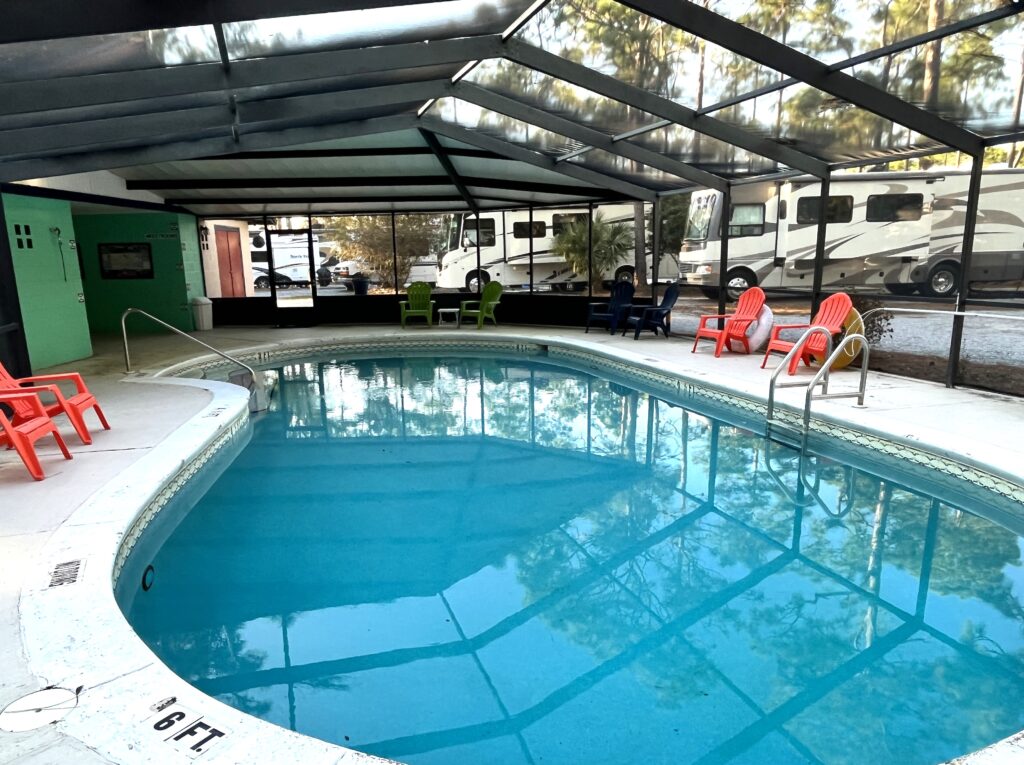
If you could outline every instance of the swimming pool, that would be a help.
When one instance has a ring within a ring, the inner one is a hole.
[[[153,566],[150,590],[131,586],[121,599],[136,630],[172,669],[204,691],[244,711],[312,736],[408,762],[749,762],[753,763],[938,762],[1024,728],[1021,543],[1017,534],[985,519],[1000,502],[936,479],[933,484],[887,463],[808,458],[762,439],[734,420],[682,408],[617,381],[527,358],[446,357],[294,362],[280,366],[273,411],[256,422],[251,443],[157,550],[140,544],[133,556]]]

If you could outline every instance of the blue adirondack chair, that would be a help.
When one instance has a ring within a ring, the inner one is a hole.
[[[642,330],[648,329],[657,334],[660,328],[668,338],[670,331],[670,319],[671,311],[677,301],[679,293],[679,284],[671,284],[666,289],[660,305],[655,307],[634,307],[630,316],[626,319],[623,336],[631,326],[635,329],[634,340],[638,339]]]
[[[634,285],[628,281],[616,281],[612,287],[609,302],[601,303],[589,303],[588,314],[585,332],[589,331],[592,322],[597,321],[607,322],[610,331],[613,335],[616,330],[621,316],[632,308],[631,303],[634,292]]]

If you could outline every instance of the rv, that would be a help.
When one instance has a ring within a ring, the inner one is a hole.
[[[279,286],[296,285],[308,285],[310,281],[309,240],[306,233],[287,233],[271,232],[271,248],[274,265],[275,280]],[[264,232],[258,229],[250,229],[250,248],[253,263],[269,271],[269,262]],[[312,238],[316,265],[321,261],[318,236],[314,233]],[[262,285],[269,286],[269,274],[264,274],[263,279],[256,279]]]
[[[911,173],[867,173],[836,175],[832,177],[826,209],[826,242],[822,285],[826,288],[877,292],[883,289],[900,296],[917,292],[937,298],[955,295],[962,283],[960,260],[970,173],[961,170]],[[728,229],[727,291],[732,300],[747,287],[811,288],[813,280],[821,186],[815,178],[802,178],[740,186],[733,189]],[[973,288],[993,288],[1024,280],[1024,171],[991,170],[983,176],[969,280]],[[679,260],[681,282],[699,287],[709,296],[718,296],[723,194],[713,191],[693,193]]]
[[[437,269],[436,282],[438,287],[476,291],[479,282],[498,281],[508,289],[530,289],[531,242],[533,267],[532,282],[534,290],[572,292],[586,290],[588,275],[576,273],[571,266],[552,252],[553,238],[565,227],[576,221],[587,219],[587,210],[576,209],[534,209],[531,216],[529,210],[498,211],[482,211],[479,218],[472,214],[445,215],[446,244]],[[630,204],[603,205],[595,210],[607,222],[626,222],[632,230],[634,207]],[[634,276],[634,253],[631,247],[625,257],[604,275],[606,280],[632,280]],[[662,259],[658,277],[675,281],[679,271],[673,257]],[[647,253],[648,281],[651,273],[651,255]],[[479,235],[479,268],[478,263],[478,231]]]

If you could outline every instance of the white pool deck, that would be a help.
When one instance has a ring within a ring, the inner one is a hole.
[[[369,762],[378,760],[299,736],[244,716],[194,692],[165,691],[176,682],[140,643],[120,655],[118,646],[96,644],[103,624],[112,623],[124,633],[123,618],[111,613],[110,568],[88,562],[81,581],[58,595],[68,623],[47,614],[39,594],[59,551],[90,542],[90,534],[109,547],[126,528],[133,502],[137,509],[147,498],[140,486],[159,483],[210,434],[223,410],[240,411],[245,399],[241,389],[223,384],[152,380],[151,373],[206,352],[180,337],[147,334],[132,340],[133,364],[146,374],[125,376],[119,338],[96,339],[94,356],[49,371],[81,371],[104,408],[113,430],[93,429],[93,445],[82,446],[66,421],[59,423],[75,459],[66,462],[45,440],[39,445],[47,480],[32,482],[14,452],[0,450],[0,706],[52,684],[82,690],[77,706],[58,723],[22,733],[0,732],[0,763],[189,762],[190,758],[151,732],[149,705],[171,693],[190,708],[208,703],[206,713],[231,734],[202,754],[202,762]],[[871,373],[865,408],[856,408],[854,398],[815,402],[814,412],[986,466],[1024,486],[1024,399]],[[759,368],[760,358],[726,354],[715,360],[710,342],[691,355],[692,339],[645,336],[639,340],[574,329],[519,327],[404,330],[386,327],[288,329],[222,328],[197,335],[226,352],[271,345],[420,336],[500,336],[569,344],[681,375],[766,400],[770,373]],[[1019,736],[959,761],[972,764],[1024,762],[1024,736]],[[833,376],[832,391],[854,388],[857,373],[843,370]],[[780,390],[778,401],[801,407],[804,388]],[[104,516],[104,507],[121,505],[120,510]],[[120,524],[112,541],[110,523]],[[102,603],[88,602],[97,593]]]

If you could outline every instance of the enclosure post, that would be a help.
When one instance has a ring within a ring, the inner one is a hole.
[[[814,266],[811,308],[812,317],[816,314],[820,304],[823,278],[823,270],[825,258],[829,194],[830,190],[831,172],[827,172],[821,180],[821,193],[818,208],[818,222]]]
[[[654,201],[652,207],[652,269],[651,273],[652,293],[652,305],[656,305],[658,301],[658,277],[661,246],[662,228],[662,202],[659,196]]]
[[[727,186],[723,193],[723,202],[720,214],[721,221],[720,234],[720,252],[718,303],[717,314],[725,314],[727,294],[728,247],[729,239],[728,233],[731,216],[731,186]],[[721,331],[724,326],[724,320],[718,319],[718,327]]]
[[[973,157],[966,208],[961,252],[959,285],[955,309],[959,314],[966,310],[969,282],[970,265],[972,257],[983,170],[983,153]],[[964,319],[964,315],[954,315],[946,373],[946,387],[951,388],[958,382]]]
[[[267,262],[269,274],[271,298],[274,302],[274,308],[276,312],[277,306],[276,296],[277,290],[276,281],[275,277],[276,273],[274,263],[270,233],[269,228],[268,219],[265,214],[262,219],[267,256]]]
[[[478,210],[475,215],[476,221],[476,253],[477,293],[478,297],[482,295],[483,279],[482,280],[481,253],[482,219]]]
[[[534,264],[533,219],[533,204],[528,206],[528,231],[529,237],[528,241],[529,249],[528,255],[530,280],[529,281],[529,291],[532,295],[534,291]],[[505,238],[507,241],[507,232]]]
[[[592,300],[593,296],[593,263],[592,240],[592,228],[594,209],[593,203],[588,203],[588,270],[587,275],[588,295]]]
[[[310,276],[310,282],[311,296],[315,303],[317,296],[317,264],[313,257],[313,245],[312,222],[311,215],[307,214],[307,254],[308,268]]]
[[[395,295],[399,294],[398,273],[397,246],[396,215],[393,210],[391,213],[391,227],[392,239],[393,261],[394,291]]]

